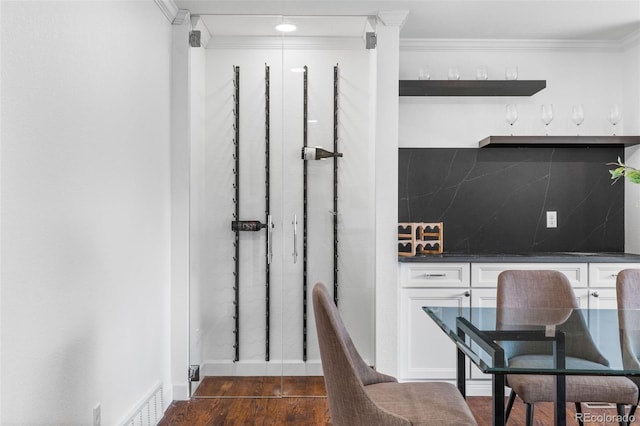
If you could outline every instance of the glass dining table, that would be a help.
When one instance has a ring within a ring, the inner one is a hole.
[[[594,309],[525,309],[469,308],[424,306],[423,310],[451,340],[457,347],[457,385],[462,395],[466,397],[466,358],[470,359],[483,373],[490,374],[492,379],[493,425],[504,425],[506,379],[508,374],[554,375],[556,380],[554,403],[554,421],[556,425],[566,425],[566,388],[565,377],[570,375],[627,376],[640,376],[640,366],[633,348],[640,347],[640,310]],[[529,367],[523,366],[510,366],[509,361],[512,355],[524,353],[548,356],[548,362]],[[597,362],[573,362],[577,359],[586,359]],[[606,402],[602,401],[583,401],[588,402]]]

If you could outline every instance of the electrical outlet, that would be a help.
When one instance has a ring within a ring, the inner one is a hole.
[[[557,228],[557,212],[555,211],[547,211],[546,213],[547,225],[546,223],[547,228]]]
[[[95,406],[93,410],[93,426],[100,426],[101,424],[101,408],[100,404],[99,404]]]

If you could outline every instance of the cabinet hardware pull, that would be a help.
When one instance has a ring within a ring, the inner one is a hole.
[[[596,291],[593,291],[592,294],[593,297],[599,297],[599,293],[596,289]]]
[[[427,278],[444,277],[446,277],[446,274],[444,273],[424,273],[424,276]]]
[[[609,276],[616,278],[618,274],[617,273],[613,273]]]
[[[465,297],[470,297],[470,293],[469,291],[465,291],[464,294]]]

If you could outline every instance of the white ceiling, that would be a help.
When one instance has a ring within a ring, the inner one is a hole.
[[[237,21],[228,17],[206,18],[205,22],[214,35],[257,35],[272,31],[272,22],[284,16],[299,20],[297,35],[362,35],[362,20],[326,19],[327,16],[374,16],[380,11],[408,10],[409,14],[401,31],[401,38],[438,39],[507,39],[540,40],[622,40],[640,31],[640,0],[422,0],[418,1],[392,0],[381,1],[351,0],[288,0],[280,1],[258,0],[174,0],[179,7],[200,15],[263,15]],[[326,17],[312,20],[300,18],[304,16],[322,16]]]

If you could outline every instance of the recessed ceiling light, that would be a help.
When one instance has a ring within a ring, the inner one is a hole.
[[[296,68],[291,68],[291,70],[289,71],[296,73],[301,73],[305,72],[305,69],[300,67],[294,67]]]
[[[310,123],[318,123],[318,120],[316,119],[308,119],[307,122]]]
[[[288,23],[282,23],[275,26],[275,29],[280,32],[291,32],[296,30],[296,26],[292,24]]]

